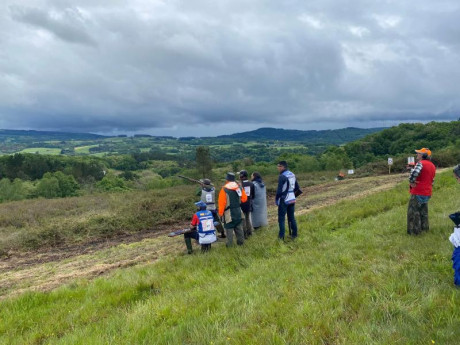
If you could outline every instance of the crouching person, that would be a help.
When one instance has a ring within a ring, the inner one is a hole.
[[[191,223],[191,230],[193,231],[184,234],[184,238],[186,245],[188,253],[189,255],[193,252],[191,240],[194,239],[198,241],[201,246],[202,253],[211,249],[211,244],[217,240],[215,228],[214,223],[214,219],[211,211],[206,210],[206,202],[200,201],[194,204],[198,207],[198,211],[193,215]]]

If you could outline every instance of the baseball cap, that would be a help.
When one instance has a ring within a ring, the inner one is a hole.
[[[424,153],[428,155],[429,156],[431,156],[432,152],[427,148],[422,148],[418,150],[415,150],[416,153],[422,153],[422,154]]]

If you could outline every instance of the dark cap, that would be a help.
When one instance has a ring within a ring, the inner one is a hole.
[[[279,161],[278,164],[278,166],[283,166],[284,168],[288,168],[286,167],[288,166],[286,161],[282,160],[284,161]]]
[[[245,170],[241,170],[239,173],[240,178],[247,178],[248,176],[248,172]]]
[[[201,200],[197,202],[194,204],[198,207],[196,208],[202,209],[206,209],[206,205],[207,207],[206,203],[205,203]]]
[[[228,172],[226,176],[226,180],[229,181],[235,181],[235,174],[231,172]]]

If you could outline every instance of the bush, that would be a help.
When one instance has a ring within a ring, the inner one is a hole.
[[[23,181],[19,179],[15,179],[12,183],[9,179],[5,178],[0,181],[0,202],[11,201],[22,200],[28,198],[28,191]]]
[[[100,181],[95,185],[100,189],[104,191],[113,191],[111,192],[124,191],[129,190],[129,189],[126,184],[124,179],[111,174],[108,174]]]
[[[65,197],[74,196],[78,195],[79,185],[76,181],[74,177],[70,175],[66,175],[59,171],[54,173],[46,173],[40,181],[38,182],[37,187],[35,192],[37,196],[45,197],[46,198]]]

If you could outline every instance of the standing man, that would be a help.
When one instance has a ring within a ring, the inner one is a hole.
[[[417,163],[409,178],[411,196],[408,207],[407,220],[407,233],[410,235],[417,235],[424,231],[429,231],[428,212],[428,202],[432,194],[432,187],[434,180],[436,169],[434,165],[431,161],[431,149],[423,148],[419,150],[415,150]]]
[[[294,174],[288,170],[288,166],[286,161],[280,161],[277,166],[280,176],[279,174],[278,186],[276,194],[276,203],[278,207],[279,237],[279,239],[284,240],[285,232],[285,215],[287,215],[291,238],[294,239],[297,237],[297,226],[294,214],[295,208],[296,196],[300,195],[302,192],[299,187],[298,183]]]
[[[218,216],[216,204],[215,189],[210,180],[206,178],[199,181],[203,183],[201,183],[201,199],[206,205],[206,209],[212,213],[214,218],[214,221],[219,223],[216,227],[221,236],[218,237],[225,238],[225,234],[224,229]]]
[[[253,183],[248,180],[248,173],[245,169],[239,172],[239,176],[242,188],[245,192],[248,198],[246,202],[241,202],[241,208],[243,212],[244,216],[243,227],[245,240],[246,239],[253,234],[252,233],[253,228],[251,219],[252,215],[253,207],[253,200],[255,196],[255,188]]]
[[[233,246],[233,233],[234,231],[237,239],[237,245],[243,245],[244,241],[244,235],[242,227],[242,211],[240,206],[241,202],[247,202],[247,196],[245,191],[241,189],[235,181],[235,174],[231,173],[227,173],[226,179],[226,183],[220,191],[218,199],[218,212],[221,217],[223,217],[224,227],[227,234],[227,247]]]

